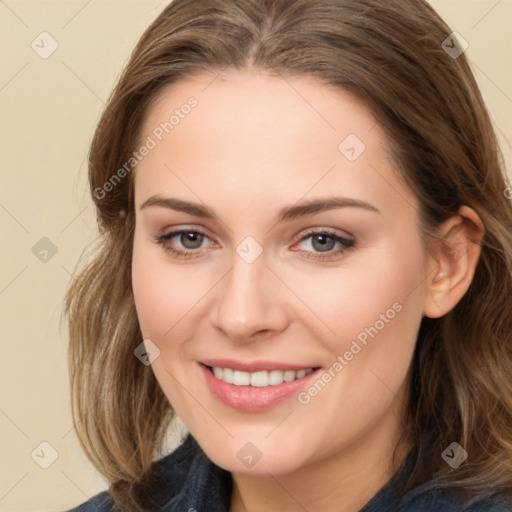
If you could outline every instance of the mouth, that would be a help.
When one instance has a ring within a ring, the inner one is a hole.
[[[218,379],[228,384],[239,386],[266,387],[279,385],[285,382],[290,382],[301,379],[310,374],[319,368],[310,368],[298,370],[278,370],[250,372],[215,366],[211,367],[207,366],[211,373]]]
[[[322,370],[319,366],[297,366],[281,364],[279,369],[278,363],[274,364],[244,364],[237,362],[228,363],[219,361],[214,363],[208,360],[209,365],[204,362],[198,362],[199,368],[205,379],[206,385],[212,395],[225,405],[243,412],[264,412],[295,396],[315,379]]]

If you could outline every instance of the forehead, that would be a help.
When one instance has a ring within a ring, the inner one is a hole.
[[[299,199],[313,190],[319,193],[330,193],[334,187],[359,196],[389,188],[389,181],[397,181],[390,158],[390,144],[385,134],[370,111],[352,94],[325,84],[311,77],[295,77],[273,76],[263,72],[230,70],[219,75],[203,74],[173,84],[160,94],[147,113],[143,127],[141,141],[154,140],[154,147],[135,169],[136,196],[162,193],[159,187],[182,192],[191,199],[202,195],[222,200],[225,193],[240,193],[243,188],[253,200],[280,200],[287,194],[286,202]]]
[[[202,125],[201,133],[209,131],[247,141],[246,133],[252,134],[267,135],[264,139],[274,139],[276,134],[283,143],[289,138],[305,135],[315,132],[335,141],[347,131],[363,133],[376,127],[377,123],[370,111],[352,94],[347,91],[325,84],[312,77],[304,76],[287,77],[282,75],[271,75],[267,72],[254,70],[248,71],[228,70],[217,74],[198,74],[169,86],[160,93],[147,112],[144,124],[144,132],[150,132],[171,117],[174,112],[179,115],[181,109],[191,97],[197,99],[197,106],[192,111],[186,124]],[[178,125],[173,128],[173,136],[179,135]],[[246,129],[243,134],[238,130],[242,125]],[[384,136],[378,129],[374,136]]]

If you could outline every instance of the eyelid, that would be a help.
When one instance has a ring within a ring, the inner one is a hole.
[[[314,227],[309,229],[304,233],[302,233],[300,239],[292,246],[291,250],[300,253],[302,257],[321,262],[336,262],[354,248],[356,242],[355,238],[351,235],[348,237],[342,235],[333,228],[328,228]],[[324,235],[335,240],[333,241],[341,246],[336,249],[328,251],[311,251],[302,249],[292,248],[310,238],[313,235]]]
[[[190,225],[180,226],[174,227],[168,231],[162,230],[161,234],[158,234],[159,238],[167,238],[169,239],[178,234],[185,232],[192,232],[200,234],[204,236],[213,241],[213,238],[207,232],[204,228],[196,226]]]
[[[351,234],[345,231],[341,232],[333,228],[329,228],[318,226],[309,228],[304,232],[302,232],[298,241],[302,241],[305,237],[306,238],[312,234],[324,234],[331,235],[342,238],[346,240],[354,241],[355,237]]]

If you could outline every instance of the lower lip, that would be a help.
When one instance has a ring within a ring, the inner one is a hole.
[[[261,412],[269,409],[285,401],[298,393],[299,390],[312,380],[316,376],[320,369],[315,370],[305,377],[289,382],[284,382],[281,384],[264,387],[240,386],[229,384],[215,377],[207,366],[199,363],[200,368],[204,375],[208,386],[211,392],[222,402],[226,405],[235,409],[246,412]]]

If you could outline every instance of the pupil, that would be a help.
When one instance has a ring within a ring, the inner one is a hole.
[[[198,233],[188,232],[190,233],[184,233],[181,237],[181,241],[184,246],[188,248],[195,248],[200,247],[202,243],[202,237],[204,236]]]
[[[333,247],[334,239],[331,237],[327,235],[317,235],[317,236],[313,238],[313,247],[321,252],[325,252],[331,250]],[[317,241],[319,245],[315,245],[315,241]]]

